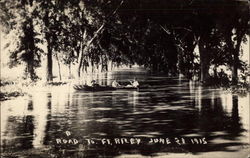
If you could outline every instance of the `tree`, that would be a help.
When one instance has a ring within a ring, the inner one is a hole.
[[[232,80],[233,84],[237,84],[238,80],[238,70],[241,66],[241,63],[239,59],[240,52],[240,48],[242,43],[245,39],[246,38],[246,34],[249,34],[249,25],[250,27],[249,18],[249,7],[248,2],[243,1],[239,4],[236,5],[237,1],[235,2],[234,0],[234,7],[229,11],[231,12],[227,12],[227,18],[219,17],[220,19],[220,23],[218,23],[219,25],[220,32],[222,32],[225,40],[226,46],[226,51],[230,54],[229,59],[229,65],[231,66],[232,72]]]
[[[105,71],[108,60],[118,64],[137,64],[142,65],[155,71],[162,71],[167,74],[176,75],[180,73],[190,78],[197,72],[198,58],[194,52],[195,48],[199,48],[199,63],[200,81],[206,81],[209,77],[209,69],[211,65],[228,65],[232,67],[233,75],[233,79],[237,80],[237,70],[241,67],[239,57],[240,46],[246,35],[249,22],[249,18],[247,13],[248,9],[245,1],[229,0],[230,1],[220,0],[213,2],[206,0],[193,0],[163,1],[160,3],[155,0],[119,0],[93,0],[89,1],[77,0],[68,1],[44,0],[22,0],[22,2],[15,1],[14,6],[15,11],[7,11],[11,3],[6,1],[2,2],[3,5],[2,10],[8,14],[1,16],[5,23],[6,28],[13,30],[20,28],[22,35],[19,40],[27,40],[27,43],[21,43],[18,48],[18,51],[34,52],[23,56],[22,60],[36,68],[36,63],[40,63],[36,54],[40,55],[37,43],[43,44],[37,38],[39,31],[46,42],[47,50],[47,81],[53,81],[52,63],[53,55],[56,57],[59,65],[61,61],[70,68],[72,64],[77,64],[77,73],[79,78],[89,64],[93,67],[102,63]],[[33,74],[33,70],[31,66],[27,70]],[[17,56],[13,52],[13,59]],[[24,21],[19,21],[21,16]]]
[[[32,1],[16,1],[12,2],[4,1],[1,4],[1,11],[5,13],[5,14],[1,16],[3,26],[5,26],[7,33],[16,33],[17,37],[15,41],[17,47],[13,49],[15,50],[11,50],[10,61],[10,67],[17,66],[18,64],[25,63],[25,78],[34,81],[37,77],[34,69],[40,66],[40,56],[43,51],[36,45],[42,41],[37,37],[39,35],[34,28],[34,23],[37,23],[38,21],[35,16],[34,9],[35,11]],[[11,45],[9,43],[7,47]],[[9,8],[14,5],[14,7]]]

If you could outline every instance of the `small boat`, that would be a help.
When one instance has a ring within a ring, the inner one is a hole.
[[[81,91],[103,91],[118,90],[123,90],[121,89],[128,90],[139,90],[140,88],[141,87],[135,88],[137,87],[131,87],[123,86],[119,87],[103,86],[97,85],[99,86],[95,86],[81,85],[75,85],[72,87],[76,90]]]
[[[79,90],[90,91],[105,91],[112,90],[116,90],[116,88],[109,86],[95,86],[81,85],[75,85],[73,86],[75,90]]]

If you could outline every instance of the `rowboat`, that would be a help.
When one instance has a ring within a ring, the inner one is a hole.
[[[95,86],[81,85],[74,85],[74,89],[77,90],[92,91],[105,91],[112,90],[116,90],[116,88],[109,86]]]
[[[75,85],[72,87],[76,90],[81,91],[109,91],[122,89],[127,90],[137,90],[140,88],[138,87],[139,88],[134,87],[130,87],[124,86],[119,87],[103,86],[97,85],[99,86],[95,86],[81,85]]]

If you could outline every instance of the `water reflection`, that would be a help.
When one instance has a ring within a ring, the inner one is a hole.
[[[154,155],[159,155],[163,153],[182,153],[190,152],[194,154],[205,154],[212,151],[239,151],[240,146],[248,143],[249,139],[248,133],[249,131],[249,112],[248,108],[249,102],[249,94],[245,97],[241,98],[237,96],[225,93],[217,89],[208,89],[200,87],[193,82],[171,78],[156,76],[147,76],[143,73],[137,73],[136,75],[142,83],[152,85],[151,89],[143,91],[128,91],[122,90],[91,93],[93,92],[79,92],[71,93],[66,91],[42,92],[31,96],[27,98],[21,98],[4,102],[1,106],[1,148],[4,154],[12,154],[22,150],[27,151],[35,149],[39,151],[32,154],[42,153],[49,156],[54,155],[54,157],[65,157],[70,156],[77,157],[116,156],[125,154]],[[91,138],[130,138],[132,137],[141,138],[143,143],[137,146],[127,144],[110,146],[98,144],[88,145],[84,140]],[[148,138],[167,138],[174,139],[175,137],[182,138],[206,138],[207,145],[198,145],[192,144],[188,139],[186,144],[181,146],[174,144],[170,145],[152,144],[147,143]],[[56,144],[56,138],[76,138],[80,143],[76,145],[60,145]],[[129,72],[123,74],[119,72],[114,76],[117,78],[126,76],[133,77],[133,73]],[[70,137],[65,136],[65,131],[71,131]],[[100,82],[102,84],[108,84],[108,80]]]

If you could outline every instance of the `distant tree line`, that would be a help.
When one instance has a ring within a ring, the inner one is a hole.
[[[217,73],[216,68],[222,65],[229,67],[232,72],[232,81],[235,85],[238,80],[238,70],[243,69],[245,64],[240,60],[242,42],[247,42],[246,35],[249,35],[249,4],[247,0],[172,0],[165,1],[153,0],[12,0],[2,0],[0,3],[0,12],[1,24],[5,33],[9,34],[13,33],[17,36],[14,41],[6,46],[7,47],[14,44],[15,48],[11,52],[9,65],[12,67],[22,63],[26,65],[26,77],[34,81],[37,77],[35,69],[41,65],[41,56],[46,54],[47,60],[47,75],[46,77],[48,82],[53,80],[53,55],[58,61],[58,67],[61,61],[71,69],[71,64],[76,64],[78,77],[80,77],[86,67],[101,64],[107,71],[107,62],[111,61],[117,64],[137,64],[142,65],[156,72],[162,71],[164,73],[173,75],[182,74],[189,78],[195,75],[199,74],[200,81],[204,81],[208,80],[210,66],[214,66],[214,72]],[[40,45],[46,45],[46,50],[41,49]],[[198,48],[198,56],[195,52],[195,48]]]

